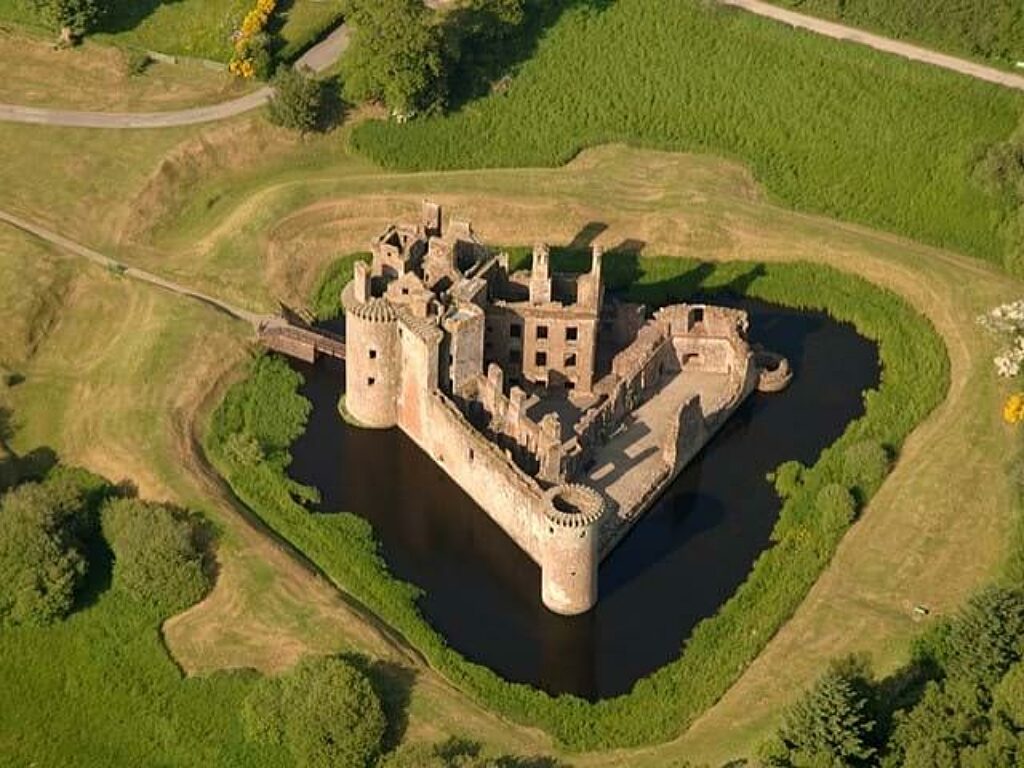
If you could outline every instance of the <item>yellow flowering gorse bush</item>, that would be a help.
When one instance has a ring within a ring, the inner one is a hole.
[[[256,5],[245,16],[240,28],[235,36],[233,56],[229,64],[229,71],[234,75],[248,79],[253,77],[256,73],[256,67],[254,59],[254,41],[264,32],[277,4],[277,0],[257,0]]]
[[[1015,425],[1024,422],[1024,393],[1017,393],[1010,396],[1005,403],[1003,410],[1003,418],[1008,424]]]

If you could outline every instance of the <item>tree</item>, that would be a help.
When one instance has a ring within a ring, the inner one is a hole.
[[[67,615],[73,607],[75,596],[87,571],[87,563],[82,542],[93,528],[87,498],[75,476],[57,472],[43,483],[23,484],[6,494],[0,507],[0,625],[44,625]]]
[[[208,590],[210,583],[203,566],[203,551],[197,543],[197,530],[194,523],[178,511],[166,506],[148,503],[135,499],[118,499],[107,504],[102,512],[102,529],[114,553],[114,583],[141,602],[148,604],[164,615],[169,615],[190,606],[202,598]]]
[[[381,704],[368,679],[348,661],[334,657],[307,659],[287,675],[277,678],[264,678],[250,694],[244,705],[243,718],[248,736],[254,740],[284,745],[290,750],[299,764],[311,768],[367,768],[379,756],[386,723]]]
[[[958,768],[961,764],[961,753],[968,748],[982,743],[988,730],[983,693],[973,682],[962,680],[942,683],[932,682],[928,684],[920,701],[908,712],[896,714],[896,727],[889,741],[889,753],[885,762],[885,766],[930,766],[934,768]]]
[[[976,682],[987,690],[999,682],[1003,675],[1024,655],[1024,594],[1016,590],[993,586],[972,598],[956,620],[952,622],[939,650],[942,656],[939,660],[951,677],[957,677]]]
[[[843,455],[843,482],[854,491],[860,501],[864,502],[874,494],[882,484],[890,469],[889,455],[881,445],[873,441],[863,441],[850,446]]]
[[[346,17],[353,25],[352,41],[342,63],[346,93],[352,101],[380,100],[396,114],[405,115],[442,108],[446,100],[444,81],[444,41],[441,29],[436,23],[432,13],[421,0],[346,0]]]
[[[322,85],[307,71],[298,71],[292,68],[282,68],[273,79],[274,93],[269,104],[269,118],[273,124],[305,134],[317,130],[320,124],[324,103]]]
[[[70,45],[76,39],[91,31],[106,9],[105,0],[34,0],[38,11],[48,25],[59,31],[61,44]]]
[[[877,752],[872,744],[875,724],[871,714],[872,706],[871,681],[866,665],[862,660],[851,657],[833,664],[808,693],[787,712],[777,736],[761,754],[768,765],[798,768],[842,768],[872,764]]]

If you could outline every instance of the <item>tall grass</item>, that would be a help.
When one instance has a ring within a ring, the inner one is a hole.
[[[247,418],[239,403],[255,405],[271,393],[281,393],[283,384],[297,389],[295,375],[285,364],[256,363],[252,376],[235,387],[215,414],[204,443],[211,458],[236,491],[273,529],[301,550],[337,584],[363,602],[410,641],[439,672],[480,701],[511,718],[544,728],[566,747],[583,750],[644,744],[674,737],[721,696],[795,610],[829,560],[844,530],[818,525],[815,502],[821,487],[844,482],[844,455],[847,448],[870,440],[896,452],[909,432],[943,399],[950,379],[945,349],[930,324],[898,297],[851,275],[809,264],[723,264],[694,269],[695,263],[677,259],[643,259],[620,272],[609,258],[609,271],[617,284],[634,281],[630,292],[635,299],[656,303],[680,299],[695,292],[742,289],[746,295],[791,306],[827,310],[837,319],[853,322],[862,334],[878,341],[883,371],[881,389],[865,394],[866,410],[802,477],[802,481],[783,505],[773,547],[760,555],[746,581],[716,615],[698,625],[677,659],[639,682],[629,694],[591,704],[573,696],[552,697],[525,685],[507,683],[488,669],[462,658],[422,617],[416,608],[417,589],[391,577],[380,557],[368,522],[349,514],[313,516],[296,499],[296,489],[277,461],[243,461],[232,447],[242,434],[263,441],[257,420]],[[297,433],[304,421],[293,395],[286,396],[280,412],[294,414],[293,423],[279,434]]]
[[[1012,207],[972,182],[972,171],[984,149],[1012,133],[1024,105],[1021,94],[864,48],[794,31],[782,25],[699,0],[619,0],[613,3],[584,0],[572,4],[540,40],[534,56],[519,69],[508,90],[473,102],[455,114],[406,123],[368,122],[355,129],[353,146],[385,166],[412,170],[556,165],[567,162],[586,146],[619,141],[665,149],[710,152],[746,161],[776,200],[801,209],[882,228],[999,263],[1009,250],[1000,233]]]

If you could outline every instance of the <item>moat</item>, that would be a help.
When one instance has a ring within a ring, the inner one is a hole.
[[[748,310],[751,320],[750,338],[788,357],[795,374],[790,390],[778,395],[752,395],[604,562],[599,573],[600,602],[586,615],[568,618],[550,613],[540,602],[538,568],[437,465],[398,429],[380,432],[350,428],[336,413],[344,379],[339,363],[321,362],[315,367],[297,363],[307,380],[302,393],[315,404],[308,428],[293,448],[292,477],[321,490],[323,511],[347,510],[371,521],[390,571],[424,590],[419,605],[425,617],[460,653],[511,680],[529,683],[554,693],[569,692],[593,699],[625,693],[639,679],[676,657],[682,643],[699,621],[713,614],[745,578],[755,558],[766,548],[780,506],[764,474],[790,458],[810,464],[863,410],[862,392],[878,385],[879,374],[876,345],[823,314],[797,311],[750,301],[732,301],[716,296],[714,301]]]

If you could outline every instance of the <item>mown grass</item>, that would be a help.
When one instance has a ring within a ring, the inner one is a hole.
[[[897,450],[913,427],[942,401],[950,376],[944,347],[929,323],[894,295],[852,276],[807,264],[723,264],[697,271],[693,262],[676,259],[643,259],[631,295],[652,304],[681,299],[695,291],[728,290],[743,285],[746,295],[800,307],[826,309],[839,319],[854,322],[861,333],[878,341],[884,372],[881,389],[865,394],[866,411],[804,476],[802,487],[783,505],[774,546],[761,555],[746,582],[715,616],[699,625],[685,645],[680,658],[638,683],[630,694],[592,704],[568,695],[556,699],[527,686],[507,683],[487,669],[461,658],[420,616],[415,605],[417,590],[390,577],[378,554],[369,524],[353,515],[312,516],[297,500],[295,485],[286,477],[277,450],[269,461],[253,461],[237,449],[240,434],[277,444],[273,436],[289,431],[276,423],[263,439],[259,419],[245,414],[267,412],[252,406],[273,392],[279,398],[283,384],[297,385],[294,375],[284,364],[258,366],[253,377],[232,390],[214,416],[206,441],[208,452],[240,496],[273,528],[306,554],[340,586],[364,602],[415,645],[441,673],[492,708],[519,721],[544,728],[566,747],[577,750],[631,746],[670,739],[719,698],[796,608],[830,558],[843,531],[829,531],[816,524],[814,500],[821,487],[842,480],[844,449],[867,438]],[[608,282],[622,287],[634,276],[611,268]],[[301,414],[296,394],[283,404],[277,414]],[[295,418],[291,431],[301,427],[302,418]]]
[[[551,165],[563,164],[587,146],[618,141],[665,149],[706,151],[745,160],[776,199],[792,206],[878,227],[1017,268],[1000,231],[1012,208],[971,181],[973,169],[986,148],[1012,133],[1024,106],[1024,98],[1005,89],[866,49],[791,31],[783,25],[698,0],[656,4],[649,0],[621,0],[611,4],[591,2],[574,3],[539,41],[536,54],[520,68],[507,93],[490,95],[451,115],[406,123],[368,122],[353,132],[353,146],[387,167],[416,170]]]
[[[175,0],[171,2],[156,0],[114,0],[93,37],[98,40],[152,50],[163,53],[225,62],[231,57],[232,37],[254,0]],[[340,0],[281,0],[274,28],[281,39],[280,55],[286,59],[294,58],[341,18]],[[0,0],[0,20],[40,28],[42,22],[31,0]]]

